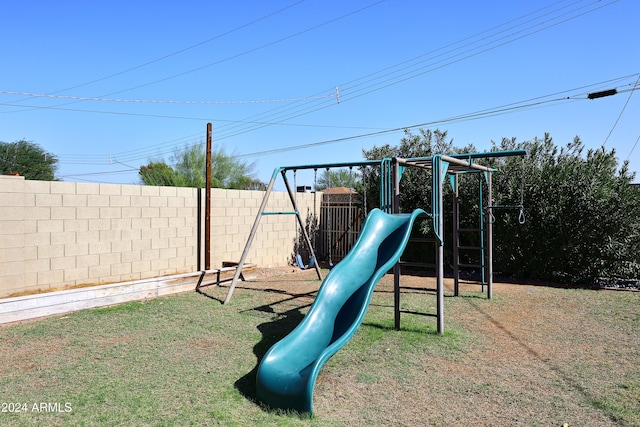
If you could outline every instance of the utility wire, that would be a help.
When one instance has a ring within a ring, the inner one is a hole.
[[[258,129],[262,127],[269,126],[276,124],[281,124],[287,121],[300,116],[329,107],[329,106],[336,105],[333,99],[329,102],[323,99],[313,100],[309,98],[307,101],[297,101],[290,103],[294,105],[283,107],[279,109],[267,116],[263,113],[254,117],[267,117],[271,120],[256,120],[226,121],[230,124],[222,127],[218,130],[223,132],[225,127],[233,126],[238,130],[230,132],[226,135],[222,134],[217,137],[218,139],[227,138],[243,133]],[[341,90],[341,99],[353,99],[357,97],[363,96],[376,90],[380,90],[391,85],[417,76],[415,72],[420,72],[420,75],[433,70],[424,71],[424,66],[415,70],[413,75],[405,73],[398,74],[396,71],[395,80],[389,80],[390,73],[383,73],[378,79],[385,77],[388,79],[382,81],[383,85],[373,86],[365,86],[366,92],[352,92],[351,96],[345,88]],[[473,53],[473,50],[468,48],[479,42],[477,40],[470,43],[463,44],[462,46],[449,51],[450,54],[455,54],[456,50],[466,48],[468,49],[456,55],[462,55],[467,54],[467,56],[462,58],[458,58],[454,61],[457,62],[472,56],[503,45],[512,41],[505,42],[493,47],[486,45],[488,44],[480,45],[486,48],[480,52]],[[557,22],[538,30],[521,36],[518,39],[535,33],[567,21],[592,12],[598,9],[592,9],[579,15],[575,15],[559,23]],[[172,116],[147,115],[147,116],[167,118],[187,119],[200,120],[205,120],[205,118],[192,118]],[[568,6],[564,6],[551,12],[547,12],[540,17],[548,17],[550,13],[558,11],[581,2],[574,2]],[[549,6],[523,16],[530,16],[538,12],[562,3],[563,2],[556,2]],[[91,111],[90,112],[113,114],[123,114],[125,113],[113,112]],[[502,30],[498,32],[494,32],[492,36],[503,33],[508,30]],[[600,7],[606,7],[618,1],[618,0],[606,4]],[[508,23],[516,22],[524,17],[521,17],[514,20],[508,21]],[[534,27],[531,26],[526,29],[519,30],[516,34]],[[502,24],[492,28],[499,28],[507,24]],[[461,41],[467,40],[475,36],[469,36]],[[578,8],[571,11],[573,13],[582,9]],[[593,2],[586,6],[580,6],[583,8],[593,5]],[[394,67],[388,67],[381,71],[386,71]],[[358,85],[353,84],[350,89],[356,88]],[[366,76],[367,77],[374,75],[381,72],[373,73]],[[511,26],[511,31],[519,26]],[[487,40],[490,36],[485,36],[482,40]],[[237,129],[241,124],[245,129]],[[376,4],[381,3],[379,2],[366,7],[371,7]],[[368,80],[360,84],[361,85],[372,80]],[[530,19],[526,23],[531,22],[535,19]],[[403,71],[407,68],[405,67],[398,71]],[[72,111],[83,111],[81,110],[76,110],[68,109]],[[449,45],[455,45],[459,42],[456,42]],[[425,63],[422,59],[419,64]],[[357,79],[350,82],[356,82],[360,79]],[[445,64],[436,68],[442,68]],[[454,58],[449,55],[448,59]],[[425,54],[415,58],[423,57]],[[563,16],[570,12],[565,12]],[[547,20],[543,22],[549,22],[549,18]],[[245,127],[250,124],[250,128]],[[408,61],[406,61],[400,64],[404,64]],[[136,116],[141,114],[132,114]],[[285,116],[283,112],[287,113]],[[478,33],[483,34],[486,32]],[[541,25],[540,23],[535,25]],[[432,66],[435,64],[429,64]],[[347,93],[345,96],[345,90]]]
[[[38,94],[29,92],[0,90],[0,94],[13,95],[20,95],[30,97],[42,98],[65,99],[80,101],[97,101],[123,103],[156,104],[172,104],[195,105],[220,105],[243,104],[276,103],[301,101],[328,98],[336,98],[335,93],[310,97],[306,97],[283,99],[242,100],[228,101],[199,101],[177,100],[161,100],[139,99],[123,99],[113,98],[91,97],[83,97],[68,95]]]
[[[351,100],[411,79],[497,48],[592,12],[615,3],[620,0],[614,0],[604,5],[585,11],[583,9],[593,6],[595,2],[575,8],[568,12],[564,11],[565,6],[542,15],[547,20],[493,41],[492,43],[501,42],[495,45],[485,44],[470,49],[477,41],[468,42],[427,59],[436,59],[443,55],[448,54],[448,62],[442,59],[437,62],[424,65],[424,58],[414,64],[402,67],[394,71],[387,71],[398,66],[424,57],[427,53],[396,65],[340,85],[341,102]],[[335,101],[319,100],[299,103],[289,106],[282,106],[257,115],[246,118],[247,121],[256,120],[272,123],[280,123],[336,105]],[[246,127],[238,124],[231,124],[219,127],[217,138],[225,139],[262,128],[264,124]],[[564,17],[569,13],[575,14],[559,22],[552,22],[547,18],[549,14],[555,12],[563,12],[554,18]],[[530,15],[530,13],[524,16],[492,28],[496,29]],[[362,85],[373,81],[377,82],[358,89]],[[505,39],[514,35],[519,33],[518,38]],[[527,34],[520,34],[527,29],[532,29]],[[446,46],[455,46],[459,42],[454,42]],[[539,28],[534,28],[545,23],[548,25]],[[506,30],[501,30],[494,34],[501,34]],[[468,36],[460,41],[469,41]],[[477,34],[485,34],[488,30]],[[360,83],[354,84],[361,80],[365,80]],[[508,29],[517,28],[512,26]],[[529,19],[526,23],[533,21]],[[437,48],[434,52],[441,50]],[[375,79],[370,77],[376,75]],[[324,94],[330,90],[326,89]]]
[[[109,93],[102,96],[109,96],[145,87],[186,75],[217,65],[236,59],[283,42],[294,38],[336,22],[362,12],[368,9],[384,2],[386,0],[380,0],[363,7],[345,14],[297,32],[267,43],[231,56],[182,72],[146,83]]]
[[[349,140],[369,137],[401,131],[408,129],[487,118],[529,109],[539,108],[551,103],[572,102],[589,99],[588,95],[592,88],[622,82],[631,78],[640,78],[640,73],[607,80],[566,90],[486,109],[412,125],[403,126],[390,129],[385,129],[353,136],[312,143],[261,151],[253,153],[241,154],[237,157],[252,157],[302,149]],[[163,155],[175,151],[177,143],[189,145],[195,141],[202,143],[201,134],[197,133],[184,138],[169,141],[163,144],[113,154],[125,161],[133,161],[147,158],[150,154]],[[59,155],[61,159],[83,162],[83,160],[88,162],[95,158],[68,155]],[[621,93],[640,89],[635,83],[631,88],[618,91],[616,93]],[[104,164],[106,156],[100,154],[98,164]],[[167,148],[162,148],[162,146],[174,144]],[[221,140],[217,136],[215,140]]]
[[[379,5],[386,0],[379,0],[363,7],[329,20],[276,40],[245,51],[220,60],[195,68],[176,74],[139,85],[101,95],[99,97],[106,97],[155,84],[179,77],[217,65],[221,64],[280,43],[310,32],[364,11],[370,8]],[[83,101],[80,100],[75,100],[55,107],[59,107]],[[15,112],[20,112],[26,110],[15,110],[4,113]],[[32,106],[24,106],[28,109],[35,108]],[[84,85],[74,86],[71,89],[81,86],[85,86]],[[1,105],[10,105],[8,104],[0,104]],[[53,94],[60,92],[58,91]]]
[[[638,83],[640,82],[640,75],[633,86],[633,90],[630,91],[626,101],[616,120],[604,141],[603,145],[607,145],[606,144],[617,125],[625,110],[628,105],[634,90],[638,87]]]
[[[135,70],[142,68],[169,58],[201,46],[241,30],[251,26],[274,16],[302,3],[305,0],[300,0],[268,14],[236,27],[205,40],[186,47],[160,57],[126,69],[86,82],[52,92],[49,93],[49,95],[55,94],[82,87],[128,73]]]
[[[629,154],[626,159],[627,160],[629,160],[639,141],[640,141],[640,137],[639,135],[635,142]]]
[[[557,102],[570,102],[588,99],[585,94],[581,94],[579,98],[578,95],[557,97],[550,99],[543,99],[549,96],[541,96],[517,103],[506,104],[502,106],[431,121],[373,132],[310,143],[302,144],[255,152],[232,155],[233,158],[247,158],[277,154],[285,152],[317,147],[336,143],[372,137],[398,132],[403,132],[406,130],[455,122],[459,122],[471,120],[476,120],[515,112],[526,109],[539,107],[545,104]],[[75,175],[66,175],[66,177],[85,176],[84,174],[77,174]],[[131,169],[118,171],[121,173],[130,172]],[[89,173],[88,175],[100,174],[98,173]],[[638,90],[635,87],[629,90]],[[581,89],[589,86],[584,86],[578,89]]]
[[[407,126],[398,127],[380,131],[311,143],[283,147],[275,149],[237,155],[236,157],[254,157],[274,154],[314,147],[352,140],[370,137],[412,129],[449,123],[481,119],[515,112],[526,109],[537,108],[545,104],[560,102],[570,102],[580,100],[587,100],[587,93],[578,95],[566,96],[543,100],[548,96],[532,98],[528,100],[479,111],[421,123]],[[636,90],[639,88],[635,87],[629,90]],[[589,86],[584,86],[577,89],[582,89]],[[551,95],[569,92],[565,91]]]
[[[266,112],[252,117],[263,118],[259,120],[250,120],[230,121],[227,123],[236,123],[232,125],[222,126],[218,129],[218,138],[227,138],[275,124],[281,124],[286,121],[335,105],[335,95],[326,95],[327,91],[325,94],[319,94],[304,98],[295,99],[292,106],[277,110],[270,110],[275,112],[265,116]],[[469,55],[458,58],[450,62],[436,66],[437,63],[427,65],[433,67],[424,71],[424,67],[418,69],[419,73],[409,74],[405,72],[397,76],[393,76],[393,72],[387,72],[380,75],[377,79],[388,77],[382,81],[383,85],[375,86],[370,85],[350,95],[348,91],[376,79],[370,79],[366,80],[362,83],[354,84],[354,82],[391,69],[398,66],[388,67],[378,72],[370,74],[362,78],[350,81],[344,84],[345,88],[342,88],[342,96],[345,97],[344,93],[347,92],[345,100],[354,99],[387,87],[435,70],[460,61],[498,47],[516,40],[511,40],[499,45],[491,46],[484,50],[474,53],[472,49],[468,49],[462,53],[470,53]],[[454,46],[464,41],[472,39],[477,35],[483,35],[493,30],[518,21],[564,2],[560,1],[502,24],[495,26],[490,29],[462,39],[446,46]],[[540,16],[526,20],[525,24],[561,11],[582,1],[581,0],[548,12]],[[340,17],[303,31],[304,32],[311,31],[312,29],[343,18],[351,14],[357,13],[381,2],[377,2]],[[512,26],[484,37],[480,41],[485,40],[496,35],[512,30],[519,26]],[[449,51],[445,51],[442,55],[448,53],[454,52],[459,49],[478,43],[478,39]],[[190,118],[179,116],[170,116],[148,115],[152,117],[167,118],[177,118],[188,119]],[[593,2],[586,6],[582,6],[569,12],[566,12],[561,16],[581,10],[583,8],[591,6]],[[426,53],[408,61],[404,61],[397,65],[402,65],[412,61],[418,58],[422,58],[430,53]],[[321,102],[319,106],[315,101],[324,99],[331,98],[331,102]],[[127,102],[152,102],[147,100],[127,100]],[[88,98],[82,100],[96,100],[105,98]],[[118,112],[104,112],[107,114],[118,114]],[[445,48],[439,48],[432,52],[440,51]],[[520,37],[521,38],[533,34],[533,32]],[[408,67],[404,67],[397,71],[403,71]],[[448,58],[450,59],[461,54],[457,54]],[[254,124],[248,127],[245,125],[252,123]],[[292,35],[285,38],[285,39],[296,36]],[[526,30],[519,30],[516,34]],[[182,103],[182,101],[175,101],[175,103]],[[195,120],[200,120],[203,118],[195,118]],[[418,63],[424,63],[424,59]],[[299,101],[305,101],[301,105]],[[573,19],[580,15],[569,18]],[[594,11],[590,10],[584,14]],[[290,112],[287,116],[283,114]],[[73,112],[79,110],[69,110]],[[604,5],[607,6],[614,2]],[[2,104],[6,106],[11,104]],[[165,102],[173,102],[171,101],[162,101]],[[542,31],[541,29],[535,32]],[[542,24],[538,23],[536,26]],[[481,46],[487,46],[486,44]]]

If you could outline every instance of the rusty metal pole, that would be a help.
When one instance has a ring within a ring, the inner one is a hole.
[[[205,270],[211,270],[211,259],[210,248],[211,244],[210,240],[211,234],[211,174],[212,164],[211,166],[212,158],[212,124],[207,122],[206,149],[206,167],[205,190],[205,261],[204,266]]]
[[[490,299],[492,298],[493,288],[493,226],[492,221],[489,220],[487,226],[487,249],[488,253],[487,260],[487,273],[488,279],[487,294],[487,298]],[[488,170],[487,174],[488,192],[488,204],[490,207],[493,203],[492,196],[492,172]]]

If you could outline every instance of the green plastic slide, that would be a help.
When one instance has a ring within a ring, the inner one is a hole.
[[[309,311],[298,326],[289,334],[270,348],[259,365],[256,381],[258,399],[271,407],[304,412],[313,412],[313,391],[317,376],[325,362],[349,341],[363,320],[376,284],[398,261],[407,243],[415,219],[426,212],[419,209],[410,214],[388,214],[374,208],[367,217],[360,236],[347,256],[328,273],[321,285],[316,298]]]

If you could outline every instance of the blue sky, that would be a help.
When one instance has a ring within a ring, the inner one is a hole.
[[[559,145],[579,136],[589,148],[615,148],[621,161],[629,158],[631,169],[640,172],[640,93],[635,93],[640,75],[640,58],[638,54],[640,3],[635,0],[436,1],[393,0],[158,1],[0,0],[3,21],[0,27],[0,141],[27,139],[60,157],[59,175],[64,181],[138,183],[137,167],[162,158],[169,162],[175,148],[204,142],[207,121],[213,123],[215,144],[255,165],[258,177],[267,182],[275,166],[362,160],[362,148],[398,143],[404,134],[399,129],[420,124],[425,128],[447,130],[457,146],[472,143],[482,152],[505,136],[527,141],[548,131]],[[612,88],[619,90],[617,95],[589,101],[586,94]],[[311,183],[311,174],[299,173],[298,184]],[[455,119],[476,112],[473,119]]]

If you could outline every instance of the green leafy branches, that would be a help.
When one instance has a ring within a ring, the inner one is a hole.
[[[55,173],[58,167],[58,158],[53,154],[46,151],[36,144],[32,142],[24,140],[20,140],[15,142],[9,143],[0,141],[0,174],[4,175],[11,174],[18,174],[30,180],[55,180]]]
[[[204,188],[206,183],[206,153],[202,145],[192,145],[176,150],[171,159],[172,164],[170,165],[163,161],[151,161],[148,165],[140,167],[139,174],[143,183],[147,185],[187,187]],[[248,189],[264,189],[265,185],[256,178],[254,173],[255,165],[245,163],[225,153],[224,147],[217,147],[212,150],[211,170],[212,174],[211,188]]]

